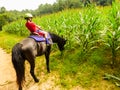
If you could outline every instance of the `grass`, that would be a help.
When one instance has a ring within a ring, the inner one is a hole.
[[[51,61],[49,62],[51,62],[50,66],[52,70],[52,71],[56,71],[56,69],[58,74],[59,72],[59,79],[61,79],[57,82],[63,87],[69,89],[75,86],[77,86],[81,85],[81,86],[86,88],[87,87],[91,87],[93,84],[93,82],[97,82],[101,81],[105,72],[109,72],[105,69],[104,71],[104,69],[108,63],[105,59],[104,54],[104,52],[100,49],[95,51],[94,51],[92,55],[89,57],[88,58],[86,61],[82,61],[80,57],[79,56],[79,51],[72,52],[66,51],[64,52],[64,56],[62,56],[58,61],[59,54],[56,54],[51,56]],[[106,67],[110,69],[110,67],[108,64],[109,67]]]
[[[16,43],[25,37],[19,36],[18,36],[4,32],[5,31],[1,31],[0,34],[0,47],[1,47],[6,50],[6,52],[10,53],[12,48],[15,44]]]

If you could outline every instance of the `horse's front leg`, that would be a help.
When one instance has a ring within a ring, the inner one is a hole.
[[[34,60],[31,60],[30,65],[31,67],[30,71],[31,75],[33,78],[35,82],[39,82],[39,78],[38,80],[34,73],[35,64]]]
[[[47,46],[47,49],[45,53],[46,62],[47,72],[50,73],[49,64],[49,58],[51,47],[52,46]]]

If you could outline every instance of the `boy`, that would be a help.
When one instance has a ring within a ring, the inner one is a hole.
[[[33,15],[29,13],[27,13],[26,15],[25,13],[26,24],[25,25],[31,33],[31,34],[35,35],[42,36],[46,39],[46,42],[48,42],[47,35],[48,37],[48,33],[47,32],[42,30],[40,26],[37,25],[33,22],[32,21]]]

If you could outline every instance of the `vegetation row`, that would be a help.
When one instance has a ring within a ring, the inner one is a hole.
[[[119,49],[120,39],[120,26],[119,28],[120,22],[120,10],[119,12],[120,6],[117,4],[113,4],[112,7],[100,7],[100,8],[93,6],[88,7],[81,10],[79,9],[68,10],[54,14],[45,16],[40,18],[41,17],[36,17],[34,20],[37,24],[42,26],[42,28],[48,31],[53,32],[62,36],[68,40],[67,45],[66,44],[67,49],[75,49],[76,47],[80,47],[81,53],[82,54],[84,55],[91,50],[99,47],[99,45],[103,44],[111,48],[113,62],[116,57],[116,54]],[[22,20],[23,19],[19,20],[10,24],[4,26],[3,29],[5,32],[24,36],[28,36],[29,34],[28,30],[25,27],[25,21],[24,19]]]

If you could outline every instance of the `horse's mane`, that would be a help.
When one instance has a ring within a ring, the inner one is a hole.
[[[49,33],[54,43],[57,43],[58,46],[60,51],[64,50],[64,45],[66,44],[66,40],[64,38],[57,35],[53,33]]]
[[[66,41],[65,39],[61,37],[56,34],[52,33],[49,33],[54,43],[55,41],[56,43]]]

